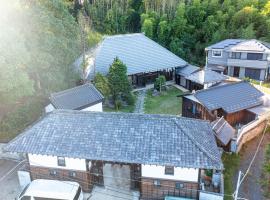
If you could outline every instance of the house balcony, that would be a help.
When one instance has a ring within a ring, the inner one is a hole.
[[[235,59],[229,58],[227,61],[227,65],[230,66],[247,67],[258,69],[263,69],[267,68],[268,64],[269,63],[265,60],[255,60],[239,59]]]

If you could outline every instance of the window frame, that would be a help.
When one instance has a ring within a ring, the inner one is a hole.
[[[232,52],[231,54],[231,58],[234,59],[241,59],[242,53],[240,52]],[[240,57],[237,56],[238,54],[239,56]]]
[[[218,49],[212,49],[212,57],[221,58],[223,54],[222,51],[223,50]],[[214,52],[220,52],[220,53],[219,57],[217,54],[216,56]]]
[[[59,156],[57,156],[57,165],[61,167],[66,167],[66,164],[65,157]]]
[[[263,53],[247,53],[247,60],[258,60],[259,61],[263,60]],[[259,59],[256,57],[261,57]]]
[[[172,166],[165,166],[164,173],[165,175],[169,175],[174,176],[174,167]],[[169,169],[169,173],[168,171]]]
[[[161,181],[159,179],[155,179],[154,181],[153,179],[153,185],[156,187],[161,187]]]

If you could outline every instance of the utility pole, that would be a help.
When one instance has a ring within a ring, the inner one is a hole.
[[[234,196],[234,200],[238,200],[238,194],[240,185],[242,172],[240,171],[239,171],[237,184],[236,189]]]

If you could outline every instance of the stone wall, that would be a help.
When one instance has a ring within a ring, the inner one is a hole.
[[[76,182],[80,184],[83,190],[83,191],[88,192],[92,189],[89,172],[84,171],[80,171],[76,170],[76,171],[61,169],[46,168],[42,167],[30,166],[30,172],[31,178],[32,180],[39,179],[52,179],[66,181],[71,181]],[[53,176],[53,172],[56,172],[55,176],[54,174]]]
[[[141,181],[141,200],[163,200],[167,195],[172,196],[177,196],[189,198],[197,199],[198,195],[199,184],[198,183],[190,182],[185,182],[170,180],[161,179],[157,180],[157,179],[146,178],[142,178]],[[159,186],[154,184],[156,181],[160,181],[160,185]],[[181,188],[179,189],[176,187],[177,183]]]
[[[239,152],[245,143],[251,140],[259,135],[263,132],[267,122],[268,121],[264,120],[263,121],[253,128],[242,135],[242,137],[238,143],[237,150],[237,152]]]

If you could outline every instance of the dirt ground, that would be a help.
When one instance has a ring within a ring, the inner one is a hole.
[[[244,181],[241,185],[239,193],[239,197],[245,198],[249,200],[266,200],[263,196],[263,192],[262,192],[260,184],[262,168],[264,157],[265,149],[266,145],[270,143],[270,133],[267,133],[260,147],[259,151],[247,177],[246,177]],[[240,153],[241,157],[239,169],[240,170],[244,173],[245,173],[250,163],[255,152],[259,142],[261,138],[261,135],[245,144],[243,148]],[[235,177],[234,182],[234,188],[236,188],[236,184],[238,175],[238,170],[237,172],[234,177]]]
[[[5,178],[6,179],[2,179],[7,173],[9,171],[17,165],[18,163],[17,161],[2,159],[0,159],[0,189],[1,187],[0,198],[2,200],[11,200],[15,199],[20,192],[21,189],[19,185],[19,182],[17,174],[17,170],[16,170]]]

